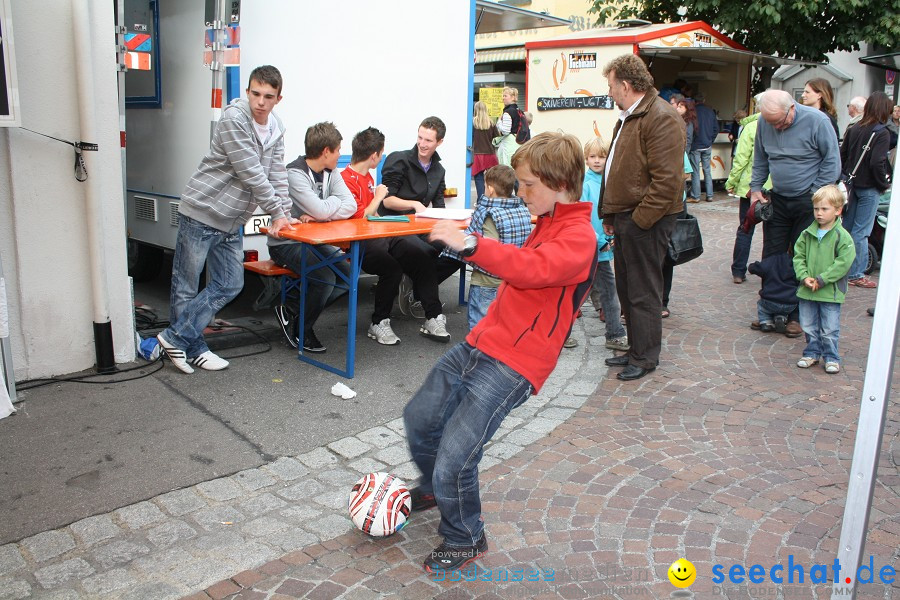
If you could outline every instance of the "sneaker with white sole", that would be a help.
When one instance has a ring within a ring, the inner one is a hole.
[[[384,319],[379,323],[370,324],[367,334],[369,338],[376,340],[379,344],[388,345],[395,345],[400,343],[400,339],[396,336],[391,327],[390,323],[390,319]]]
[[[296,310],[285,304],[280,304],[274,307],[276,318],[286,339],[291,347],[298,348],[299,336],[298,337],[299,323],[299,319]]]
[[[445,342],[449,342],[451,336],[446,329],[446,318],[444,314],[440,314],[435,317],[430,319],[427,319],[420,329],[420,333],[429,338],[438,341]]]
[[[171,361],[174,366],[186,374],[191,374],[195,371],[188,363],[186,359],[186,355],[184,351],[176,347],[164,339],[161,333],[157,335],[157,339],[164,353]]]
[[[210,371],[217,371],[225,369],[229,366],[229,362],[208,350],[200,355],[192,358],[188,361],[191,365]]]
[[[410,306],[414,303],[413,290],[413,283],[408,275],[404,274],[401,279],[398,296],[398,306],[401,312],[405,316],[410,316]]]
[[[625,351],[630,350],[630,346],[627,335],[616,338],[606,339],[605,347],[611,349]]]

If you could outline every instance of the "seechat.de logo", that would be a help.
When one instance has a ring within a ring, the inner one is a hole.
[[[867,564],[860,564],[855,573],[842,571],[839,560],[835,559],[832,565],[814,564],[808,569],[801,563],[794,562],[794,555],[789,555],[787,565],[775,564],[767,567],[756,563],[748,567],[736,563],[727,568],[719,563],[712,567],[712,582],[717,585],[728,581],[735,584],[746,583],[759,584],[769,582],[776,584],[789,583],[806,583],[807,574],[811,584],[827,584],[830,580],[837,583],[851,584],[854,580],[859,584],[878,582],[889,585],[895,581],[896,571],[892,565],[886,565],[876,568],[874,564],[874,557],[870,556]]]

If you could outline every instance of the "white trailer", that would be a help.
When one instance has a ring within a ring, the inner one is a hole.
[[[130,59],[135,68],[126,72],[127,204],[130,270],[135,278],[156,276],[163,250],[175,247],[179,195],[208,148],[211,123],[220,114],[210,72],[203,59],[218,18],[224,14],[224,36],[231,47],[221,49],[224,62],[215,66],[228,72],[220,105],[244,94],[246,76],[256,65],[273,64],[284,77],[283,99],[275,110],[286,125],[286,160],[302,155],[305,129],[318,121],[333,121],[343,135],[342,157],[347,164],[353,134],[371,125],[385,132],[387,152],[413,147],[418,125],[425,116],[436,115],[447,124],[447,135],[438,151],[446,168],[446,186],[460,191],[458,198],[448,198],[448,206],[469,206],[469,173],[466,166],[470,141],[475,33],[565,24],[569,21],[486,1],[392,0],[386,3],[352,1],[339,4],[277,0],[251,2],[227,1],[224,11],[214,12],[225,0],[119,0],[125,3],[123,28],[132,46],[149,36],[151,42],[142,48],[150,56]],[[267,258],[264,236],[255,235],[268,218],[263,214],[245,227],[245,248],[258,249],[261,258]],[[239,66],[225,67],[230,59]]]

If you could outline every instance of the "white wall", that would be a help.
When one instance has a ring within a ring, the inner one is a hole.
[[[20,129],[0,130],[0,251],[7,282],[12,347],[17,381],[84,370],[96,364],[93,334],[93,303],[85,213],[87,185],[74,180],[74,148]],[[89,176],[99,181],[103,239],[101,253],[117,362],[134,360],[134,341],[131,293],[127,270],[113,26],[113,3],[108,0],[77,0],[91,2],[96,138],[100,152],[85,154]],[[23,127],[68,140],[81,140],[72,17],[71,0],[46,0],[42,2],[11,2]]]

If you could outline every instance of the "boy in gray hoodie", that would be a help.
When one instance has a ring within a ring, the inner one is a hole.
[[[202,332],[218,311],[239,294],[243,286],[243,277],[241,228],[259,206],[271,216],[270,236],[277,237],[280,229],[292,229],[291,206],[284,157],[283,124],[272,111],[281,98],[282,76],[274,66],[259,66],[250,73],[246,99],[235,99],[224,111],[214,130],[209,151],[184,190],[179,207],[179,225],[172,274],[170,325],[157,336],[160,345],[174,365],[184,373],[193,373],[195,367],[211,370],[225,369],[229,363],[209,350]],[[198,294],[200,276],[206,263],[209,282]]]

